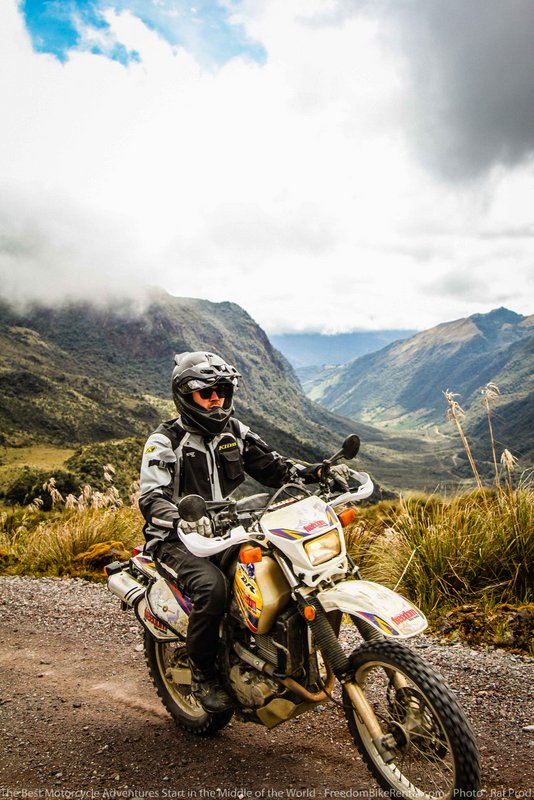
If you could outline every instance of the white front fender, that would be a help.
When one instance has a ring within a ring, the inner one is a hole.
[[[360,580],[348,580],[338,583],[333,587],[319,593],[318,598],[326,612],[337,610],[357,617],[371,625],[378,631],[387,637],[410,638],[422,632],[428,625],[426,618],[419,609],[402,596],[379,584],[370,581]]]

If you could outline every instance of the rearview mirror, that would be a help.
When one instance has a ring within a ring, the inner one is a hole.
[[[360,445],[360,437],[356,434],[350,434],[344,441],[341,449],[330,458],[323,461],[324,466],[332,465],[342,458],[349,460],[355,458],[355,457],[359,451]],[[327,474],[326,470],[325,474]]]
[[[206,501],[200,495],[187,495],[180,500],[178,504],[178,509],[181,519],[188,522],[195,522],[197,521],[207,514],[207,508]]]
[[[342,453],[344,458],[348,460],[355,458],[360,448],[360,437],[356,434],[350,434],[344,441],[342,447]]]

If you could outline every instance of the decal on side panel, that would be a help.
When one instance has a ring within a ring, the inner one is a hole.
[[[236,600],[242,615],[246,624],[253,632],[257,632],[260,618],[263,606],[263,601],[261,592],[255,579],[255,573],[253,564],[246,565],[238,562],[236,569],[234,580],[234,591]]]
[[[172,592],[182,610],[189,616],[192,610],[192,604],[189,598],[181,592],[178,588],[168,581],[167,580],[167,584]]]

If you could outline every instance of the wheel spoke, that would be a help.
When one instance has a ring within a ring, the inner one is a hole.
[[[368,766],[383,789],[396,791],[402,798],[436,800],[452,800],[459,790],[476,793],[480,782],[480,771],[478,753],[470,728],[450,690],[434,672],[412,651],[395,641],[367,642],[352,654],[351,661],[355,679],[373,710],[385,737],[384,748],[374,741],[364,722],[350,705],[345,709],[350,730]]]
[[[225,727],[232,719],[233,709],[217,714],[207,712],[198,702],[191,692],[191,682],[185,642],[158,642],[146,631],[144,641],[144,648],[148,669],[157,692],[163,704],[172,716],[177,726],[195,735],[208,736]]]
[[[173,669],[180,667],[188,667],[188,661],[185,646],[183,645],[171,643],[162,643],[156,645],[156,655],[161,668],[161,674],[164,678],[167,690],[176,704],[188,715],[196,717],[203,717],[206,713],[196,699],[191,693],[190,685],[184,684],[176,684],[173,679]]]
[[[417,708],[417,714],[412,714],[416,721],[417,731],[415,735],[408,730],[405,734],[408,740],[407,749],[399,748],[398,757],[387,767],[398,783],[413,796],[426,796],[419,786],[422,781],[429,782],[442,794],[444,780],[447,785],[454,776],[453,765],[440,759],[433,758],[428,754],[437,746],[446,746],[443,732],[439,730],[428,703],[423,702],[424,712]],[[386,710],[381,709],[380,704],[374,700],[373,709],[384,732],[392,732],[399,723],[392,714],[390,709]],[[372,682],[372,675],[375,670],[368,670],[365,675],[363,683],[367,689]],[[441,781],[436,778],[436,772],[443,777]],[[437,795],[435,791],[429,794]],[[381,757],[377,752],[377,759]]]

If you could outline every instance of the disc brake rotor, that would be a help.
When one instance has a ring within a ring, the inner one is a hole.
[[[394,697],[388,691],[388,700],[395,727],[399,726],[403,730],[404,737],[426,757],[437,761],[443,759],[448,750],[447,744],[443,733],[438,725],[434,715],[428,706],[423,695],[414,687],[407,686],[395,690]],[[391,730],[402,750],[402,739],[398,739],[399,733]]]

